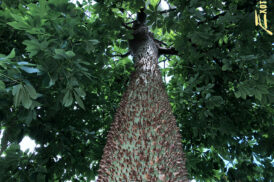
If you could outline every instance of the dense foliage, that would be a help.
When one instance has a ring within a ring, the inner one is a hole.
[[[105,141],[106,135],[122,94],[127,86],[130,73],[135,69],[130,58],[121,58],[116,55],[126,53],[128,49],[127,40],[131,38],[131,31],[128,27],[141,7],[146,7],[147,23],[156,38],[164,42],[170,47],[176,47],[178,55],[161,56],[159,60],[169,64],[162,69],[164,78],[172,78],[166,84],[171,103],[183,137],[182,142],[188,159],[187,164],[190,177],[202,181],[270,181],[274,179],[273,166],[274,136],[274,75],[274,39],[262,29],[254,25],[254,11],[258,6],[256,1],[241,0],[225,1],[171,0],[167,2],[170,10],[163,11],[160,1],[155,0],[147,1],[136,0],[128,1],[110,0],[102,1],[98,0],[74,4],[64,0],[0,0],[0,115],[1,137],[0,181],[88,181],[96,176]],[[38,145],[34,153],[22,152],[18,145],[24,136],[30,136]],[[274,27],[273,2],[269,0],[267,17],[270,29]]]

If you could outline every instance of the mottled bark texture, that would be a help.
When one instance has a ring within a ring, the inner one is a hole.
[[[127,181],[129,182],[136,181],[140,182],[153,181],[183,182],[188,181],[187,176],[187,172],[185,166],[185,158],[182,150],[181,137],[175,118],[173,115],[166,91],[162,81],[161,73],[158,67],[158,47],[145,25],[138,25],[134,32],[134,39],[130,41],[130,48],[134,58],[135,66],[136,70],[131,76],[130,84],[127,90],[124,94],[107,137],[107,141],[100,164],[98,182],[118,182]]]

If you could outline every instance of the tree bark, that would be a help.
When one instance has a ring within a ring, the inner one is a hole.
[[[133,40],[129,41],[131,52],[133,55],[135,66],[135,71],[131,76],[130,84],[127,90],[124,94],[107,137],[107,141],[100,164],[98,182],[109,182],[136,181],[140,182],[147,181],[159,181],[182,182],[188,181],[185,165],[185,158],[182,149],[181,136],[179,132],[174,115],[173,115],[166,91],[162,81],[161,73],[158,66],[158,46],[154,41],[146,26],[140,24],[135,30]]]

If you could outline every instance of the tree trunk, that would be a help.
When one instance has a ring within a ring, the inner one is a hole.
[[[135,65],[136,71],[131,75],[130,86],[124,94],[121,103],[107,137],[107,141],[100,164],[98,182],[109,182],[136,181],[140,182],[147,181],[159,181],[182,182],[188,181],[185,165],[185,158],[182,150],[181,137],[175,118],[173,115],[166,91],[162,81],[161,73],[158,67],[158,48],[146,26],[141,25],[134,31],[134,39],[129,42]]]

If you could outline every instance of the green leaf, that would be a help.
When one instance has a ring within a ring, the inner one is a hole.
[[[22,84],[18,84],[18,85],[13,86],[12,94],[14,95],[14,106],[17,107],[18,107],[21,102],[22,98],[22,88],[23,88]]]
[[[32,99],[36,99],[37,98],[37,94],[35,89],[32,85],[28,84],[26,84],[25,87],[29,95]]]
[[[234,93],[236,98],[242,97],[241,96],[241,92],[239,91],[237,91]]]
[[[63,102],[62,102],[65,107],[67,107],[71,105],[73,101],[73,98],[71,93],[70,90],[68,90],[63,98]]]
[[[256,89],[255,92],[255,98],[261,101],[262,97],[262,95],[260,91]]]
[[[23,41],[23,44],[26,45],[26,51],[30,53],[30,55],[28,56],[32,57],[36,55],[37,55],[38,51],[39,53],[40,47],[40,43],[37,39],[33,38],[34,39],[28,40]]]
[[[223,43],[223,39],[219,39],[219,42],[218,42],[221,47]]]
[[[87,41],[91,42],[93,45],[97,45],[99,42],[99,41],[95,39],[91,39]]]
[[[150,4],[155,7],[157,6],[160,0],[150,0]]]
[[[207,93],[205,99],[207,99],[212,95],[210,93]]]
[[[74,92],[74,95],[78,105],[83,109],[85,110],[85,106],[84,106],[83,102],[76,92]]]
[[[57,73],[55,73],[51,76],[52,75],[48,74],[50,79],[48,87],[50,87],[56,84],[54,83],[57,81],[58,77]]]
[[[66,53],[64,49],[55,49],[55,54],[57,55],[52,56],[56,59],[61,59],[65,58],[66,60],[67,56]]]
[[[229,64],[224,64],[222,67],[222,71],[225,71],[230,70],[231,72],[231,68]]]
[[[5,69],[7,69],[7,64],[11,63],[9,61],[9,60],[15,57],[15,52],[14,47],[11,52],[10,52],[8,56],[4,55],[5,54],[0,54],[0,66],[4,68]]]
[[[15,57],[15,49],[13,48],[12,50],[6,58],[10,59]]]
[[[22,105],[27,109],[29,109],[30,108],[32,104],[32,100],[31,100],[29,95],[27,91],[28,90],[23,87],[22,92]]]
[[[228,39],[227,35],[225,35],[223,40],[226,45],[228,43]]]
[[[30,67],[22,66],[21,65],[20,69],[26,72],[31,74],[32,73],[38,73],[39,71],[39,69]]]
[[[244,87],[239,87],[239,90],[241,94],[241,96],[243,99],[247,99],[246,98],[247,93],[245,92]]]
[[[67,51],[66,54],[68,57],[69,58],[71,58],[75,56],[75,53],[72,51]]]
[[[15,96],[18,92],[20,89],[21,84],[20,84],[13,86],[12,93],[13,96]]]
[[[5,83],[4,82],[0,80],[0,90],[4,90],[5,88]]]
[[[79,87],[80,88],[74,88],[74,89],[80,97],[85,97],[86,95],[85,91],[83,90]]]
[[[27,24],[27,23],[23,21],[21,22],[14,21],[12,22],[11,22],[6,23],[16,29],[21,30],[26,30],[31,28],[31,26]]]

